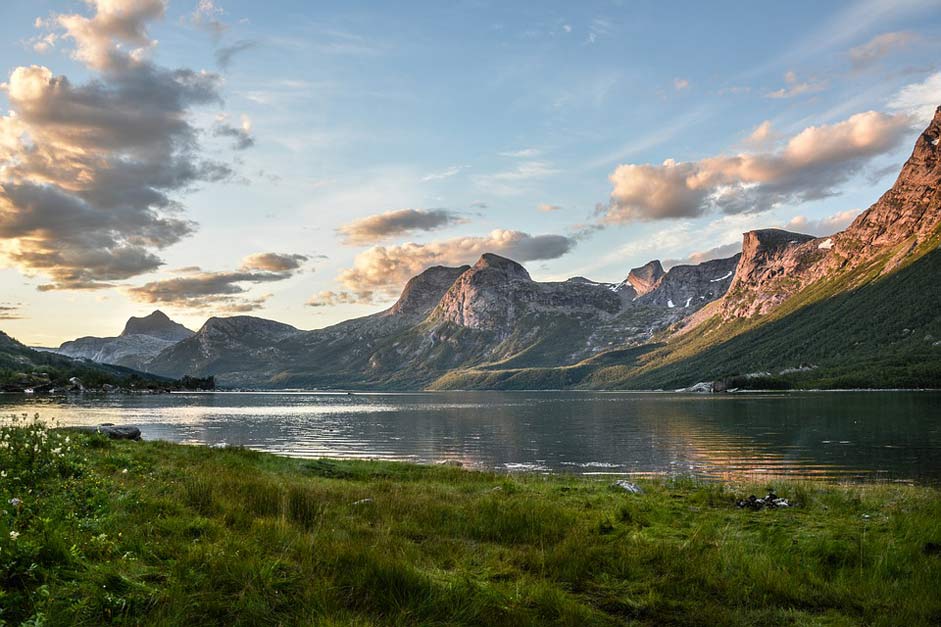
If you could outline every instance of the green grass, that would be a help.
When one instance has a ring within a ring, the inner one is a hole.
[[[844,486],[775,482],[777,492],[801,504],[794,509],[754,512],[736,509],[734,499],[768,488],[764,485],[727,486],[682,480],[644,481],[645,495],[631,495],[610,486],[610,480],[563,476],[510,476],[443,467],[360,461],[296,460],[237,449],[220,450],[155,442],[111,442],[95,437],[72,435],[68,450],[52,464],[0,449],[7,476],[0,484],[5,513],[0,520],[0,621],[9,624],[121,624],[525,625],[710,624],[735,625],[926,625],[941,622],[941,494],[933,488],[892,485]],[[15,510],[5,503],[15,496],[24,502]],[[47,437],[49,451],[64,436]]]

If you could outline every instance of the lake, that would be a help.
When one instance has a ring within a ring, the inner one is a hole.
[[[0,397],[0,414],[34,412],[67,426],[106,423],[139,425],[145,439],[163,439],[181,443],[238,446],[298,457],[372,458],[431,463],[454,459],[469,467],[513,471],[624,475],[688,475],[707,479],[734,480],[784,476],[809,479],[941,483],[941,392],[821,392],[702,395],[658,393],[536,392],[378,393],[374,394],[278,393],[205,393],[140,396],[117,395],[52,398]]]

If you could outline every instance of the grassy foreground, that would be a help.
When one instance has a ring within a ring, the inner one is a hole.
[[[21,424],[0,429],[0,624],[300,624],[304,625],[455,624],[482,625],[742,624],[913,625],[941,623],[941,493],[930,488],[774,483],[777,493],[801,504],[793,509],[752,512],[735,508],[734,499],[768,488],[764,485],[730,487],[669,480],[644,482],[645,495],[633,495],[611,487],[610,481],[566,476],[513,476],[395,463],[294,460],[237,449],[212,449],[155,442],[114,442]]]

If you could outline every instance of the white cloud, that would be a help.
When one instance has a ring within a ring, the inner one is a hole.
[[[893,52],[907,47],[918,40],[918,35],[910,32],[899,31],[883,33],[874,37],[864,44],[853,48],[849,52],[850,60],[855,70],[863,69],[872,65]]]
[[[898,94],[889,101],[889,107],[894,110],[912,114],[916,119],[918,123],[927,124],[933,117],[935,110],[941,103],[941,72],[932,75],[921,82],[908,85],[901,89]]]
[[[125,289],[129,296],[136,301],[157,304],[166,304],[174,307],[199,309],[209,307],[232,313],[252,311],[263,306],[271,294],[250,298],[245,297],[252,285],[282,281],[291,278],[309,258],[305,255],[274,253],[254,253],[246,257],[237,271],[207,272],[195,267],[178,270],[180,275],[167,279],[152,281],[140,286]]]
[[[785,80],[786,86],[767,94],[767,98],[778,99],[786,99],[808,94],[816,93],[825,90],[828,82],[819,80],[813,80],[801,82],[794,71],[788,71],[785,75]]]
[[[441,229],[451,225],[462,223],[466,221],[457,213],[447,209],[401,209],[368,216],[339,227],[338,231],[345,239],[347,245],[368,245],[395,236],[418,231],[431,231]]]
[[[673,83],[675,90],[680,91],[689,88],[690,84],[689,80],[684,78],[675,78]]]
[[[217,181],[232,174],[227,166],[200,157],[197,129],[189,122],[194,106],[221,102],[218,75],[184,69],[167,70],[145,60],[142,53],[157,44],[147,36],[147,22],[162,16],[166,8],[163,0],[137,0],[121,3],[110,0],[94,0],[87,3],[97,11],[90,18],[80,14],[54,15],[40,22],[41,26],[65,29],[65,37],[75,43],[72,55],[92,70],[93,79],[78,85],[40,65],[16,67],[3,85],[11,111],[0,119],[0,256],[28,275],[43,274],[52,281],[39,289],[96,289],[158,268],[163,262],[155,253],[183,239],[196,227],[181,214],[182,205],[172,196],[204,181]]]
[[[196,7],[189,17],[190,24],[209,32],[217,41],[228,28],[228,25],[221,20],[225,12],[222,8],[212,0],[199,0]]]
[[[765,120],[754,129],[745,140],[746,145],[753,148],[762,148],[766,147],[778,138],[777,134],[774,130],[770,120]]]
[[[533,181],[546,178],[559,172],[548,163],[540,161],[522,161],[514,168],[500,172],[474,177],[475,182],[481,189],[495,194],[510,195],[520,193],[525,185]]]
[[[713,209],[726,213],[761,212],[783,203],[799,203],[836,194],[836,187],[858,171],[871,158],[895,148],[911,129],[911,118],[906,114],[890,115],[872,111],[855,115],[837,124],[809,127],[791,138],[781,147],[772,151],[710,157],[694,162],[679,162],[669,159],[659,165],[620,165],[609,178],[614,186],[609,204],[598,208],[598,213],[609,223],[699,216]]]
[[[436,180],[440,180],[452,177],[458,174],[468,166],[452,166],[442,171],[431,173],[422,177],[421,182],[427,182]]]
[[[697,265],[707,261],[718,259],[725,259],[733,256],[741,252],[742,248],[742,242],[740,237],[738,241],[714,247],[707,250],[693,252],[684,258],[676,259],[665,259],[662,263],[663,267],[668,269],[678,265]]]
[[[72,57],[96,70],[114,69],[135,61],[141,61],[145,52],[157,43],[149,37],[146,26],[149,22],[164,16],[166,9],[166,0],[130,0],[123,2],[112,0],[85,0],[95,11],[95,15],[89,18],[79,14],[63,14],[55,16],[54,21],[65,30],[65,36],[74,40],[76,45]],[[128,52],[125,48],[126,44],[133,46]]]
[[[818,236],[831,235],[846,229],[860,213],[860,209],[850,209],[833,215],[818,219],[810,219],[805,216],[801,215],[796,216],[789,220],[783,229]]]
[[[338,280],[358,302],[377,297],[391,297],[398,294],[405,282],[429,267],[437,265],[456,266],[473,263],[484,253],[495,253],[521,262],[557,258],[569,252],[575,245],[575,239],[560,235],[531,235],[520,231],[504,230],[495,230],[486,236],[464,236],[425,243],[407,243],[391,247],[380,246],[371,248],[357,255],[352,266],[340,273]]]
[[[525,148],[520,150],[502,152],[498,153],[500,156],[512,158],[532,159],[540,155],[541,151],[535,148]]]

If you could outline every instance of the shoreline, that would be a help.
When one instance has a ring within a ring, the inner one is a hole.
[[[398,390],[364,389],[308,390],[292,389],[172,390],[148,391],[140,390],[67,392],[59,393],[28,393],[21,391],[0,391],[0,396],[42,398],[134,396],[185,395],[307,395],[340,396],[383,396],[436,395],[486,393],[514,394],[565,393],[625,395],[670,395],[703,398],[730,396],[815,393],[816,394],[839,393],[926,393],[941,392],[941,388],[851,388],[829,389],[822,388],[762,389],[742,389],[720,392],[698,392],[686,390],[611,390],[575,388],[571,389],[496,389]]]

